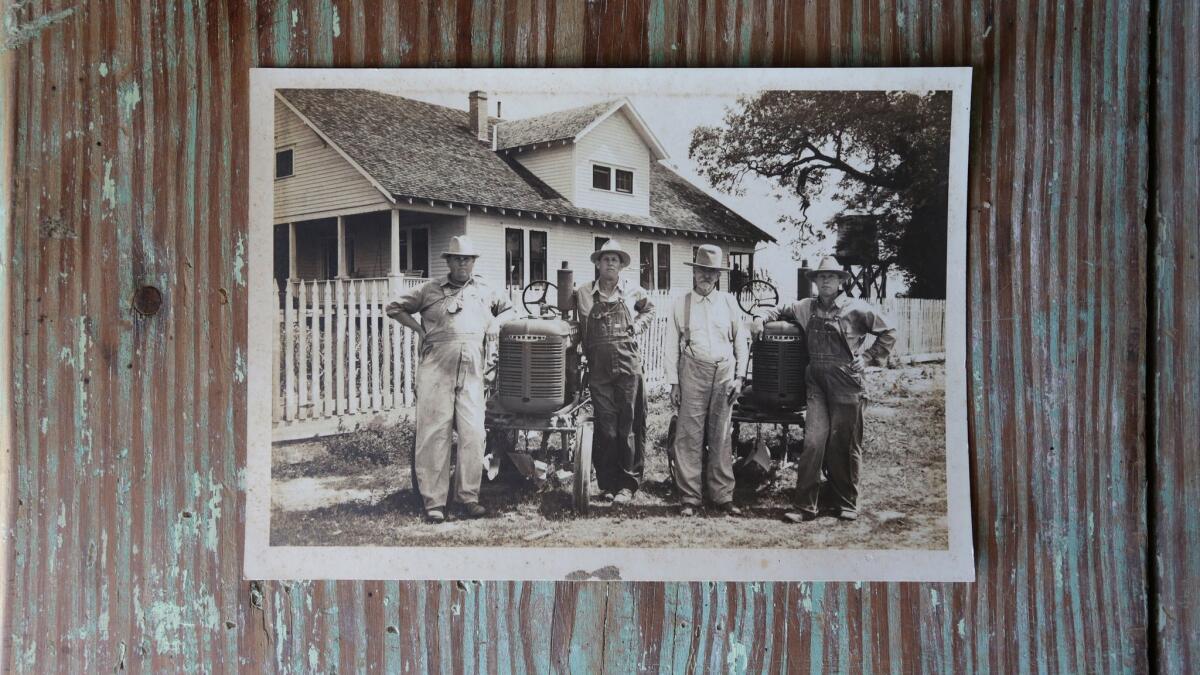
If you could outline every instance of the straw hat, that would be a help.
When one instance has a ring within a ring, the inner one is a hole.
[[[814,280],[816,275],[820,273],[835,273],[844,279],[849,277],[850,273],[843,269],[833,256],[826,256],[821,259],[817,268],[808,270],[806,275],[809,280]]]
[[[460,235],[451,237],[447,250],[441,253],[441,257],[445,258],[449,256],[479,257],[480,253],[477,253],[472,241],[467,235]]]
[[[601,248],[592,253],[590,257],[592,263],[597,264],[602,255],[608,253],[614,253],[618,255],[620,259],[622,268],[627,267],[631,261],[630,255],[622,249],[619,243],[614,239],[609,239],[603,244]]]
[[[701,267],[718,270],[727,271],[732,268],[721,265],[723,254],[722,250],[719,246],[711,244],[706,244],[698,247],[694,262],[686,262],[683,264],[695,267]]]

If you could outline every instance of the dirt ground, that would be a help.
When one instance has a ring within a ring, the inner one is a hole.
[[[389,454],[379,463],[363,463],[331,441],[277,444],[273,448],[271,545],[624,547],[944,549],[948,546],[944,436],[944,367],[940,363],[874,371],[867,372],[868,403],[865,413],[864,456],[860,487],[860,520],[850,523],[827,517],[796,525],[781,519],[790,506],[795,482],[795,470],[787,469],[760,491],[740,488],[735,498],[745,513],[737,518],[703,510],[693,519],[677,516],[677,498],[669,482],[664,442],[671,409],[664,395],[651,399],[644,487],[629,505],[617,505],[595,496],[589,516],[580,517],[572,513],[570,487],[538,486],[522,479],[484,484],[480,500],[492,513],[479,521],[453,520],[436,526],[422,522],[420,503],[411,490],[408,454],[393,446],[407,446],[400,433],[378,435]],[[755,427],[744,424],[740,437],[749,443]],[[778,444],[780,431],[775,427],[764,430]]]

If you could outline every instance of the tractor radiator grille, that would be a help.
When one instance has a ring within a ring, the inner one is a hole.
[[[565,391],[565,356],[563,345],[557,339],[531,342],[501,341],[499,349],[499,365],[498,378],[500,396],[511,397],[526,403],[537,402],[552,402],[562,404]]]
[[[805,368],[807,364],[807,355],[802,342],[787,342],[761,341],[755,346],[753,362],[753,390],[758,397],[765,402],[789,406],[798,406],[803,404],[806,395],[805,380]]]

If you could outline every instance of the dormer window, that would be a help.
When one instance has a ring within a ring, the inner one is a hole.
[[[601,164],[592,164],[592,187],[597,190],[612,191],[627,194],[633,194],[633,171],[617,168]]]

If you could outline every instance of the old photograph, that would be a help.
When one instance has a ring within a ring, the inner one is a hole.
[[[965,413],[965,208],[969,68],[844,70],[629,70],[252,70],[249,379],[246,574],[256,578],[396,578],[728,580],[973,579]]]

